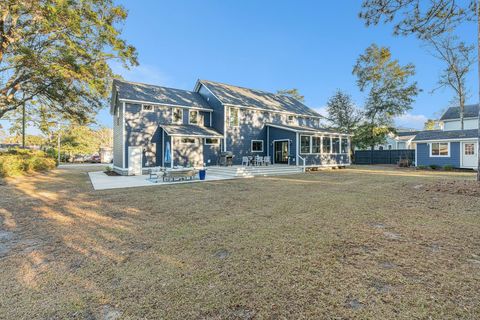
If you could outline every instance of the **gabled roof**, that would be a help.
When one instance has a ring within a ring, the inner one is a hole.
[[[113,82],[113,87],[117,94],[117,100],[135,101],[139,103],[147,103],[171,106],[175,106],[208,110],[212,110],[211,108],[199,93],[185,90],[170,88],[142,83],[132,82],[116,79]]]
[[[345,135],[349,135],[351,134],[347,134],[339,133],[334,130],[323,128],[316,128],[300,126],[292,125],[288,125],[271,123],[267,123],[264,125],[268,126],[285,130],[290,131],[308,134],[315,134],[320,133],[320,134],[324,133],[331,134]]]
[[[471,129],[469,130],[453,130],[449,131],[435,130],[428,130],[419,132],[413,140],[415,142],[421,141],[442,140],[453,140],[470,139],[479,137],[479,131],[476,129]]]
[[[169,136],[175,136],[198,137],[208,137],[206,138],[215,137],[221,138],[224,136],[212,128],[209,128],[196,125],[159,125]]]
[[[441,120],[449,120],[460,119],[460,107],[456,106],[457,107],[451,107],[447,109],[440,119]],[[464,118],[469,118],[478,117],[478,104],[474,104],[472,105],[465,105],[464,108]]]
[[[241,87],[222,83],[205,80],[198,80],[197,89],[198,91],[198,83],[204,85],[223,105],[229,105],[247,107],[253,107],[269,111],[284,112],[304,116],[321,117],[321,115],[297,100],[289,96],[271,93],[258,90]]]

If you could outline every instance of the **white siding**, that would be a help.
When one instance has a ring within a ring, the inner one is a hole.
[[[455,130],[459,130],[461,129],[460,120],[454,120],[452,121],[444,121],[444,125],[443,130],[446,131]],[[478,129],[478,119],[465,119],[464,122],[464,128],[465,130],[472,129]]]

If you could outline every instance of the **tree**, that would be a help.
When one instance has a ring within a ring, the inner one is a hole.
[[[339,90],[337,90],[333,96],[328,100],[327,105],[328,120],[333,128],[337,130],[342,133],[352,133],[358,126],[363,119],[363,115],[361,111],[356,107],[351,98],[351,96]]]
[[[397,60],[393,60],[389,49],[372,44],[359,57],[353,69],[353,74],[357,76],[357,84],[362,92],[368,91],[364,109],[365,121],[359,128],[359,136],[355,138],[355,142],[361,145],[369,144],[373,151],[375,144],[382,143],[385,139],[387,134],[394,131],[393,126],[393,121],[394,117],[399,116],[410,110],[415,97],[418,95],[419,90],[416,82],[411,82],[409,78],[415,74],[415,67],[411,64],[401,66]]]
[[[2,0],[0,6],[0,120],[7,113],[18,109],[24,105],[35,102],[67,117],[81,122],[87,120],[104,105],[109,91],[110,80],[113,74],[107,62],[114,59],[121,61],[125,66],[137,64],[136,50],[120,38],[119,24],[126,20],[127,13],[122,7],[113,5],[113,0],[71,0],[67,1],[55,0]]]
[[[435,130],[436,125],[436,121],[432,119],[428,119],[424,124],[424,130]]]
[[[428,39],[428,42],[434,50],[433,55],[444,62],[445,66],[440,75],[438,83],[439,87],[435,89],[448,87],[454,91],[456,96],[455,101],[459,106],[460,114],[461,130],[464,130],[464,109],[467,93],[466,83],[467,79],[466,78],[476,60],[475,53],[475,46],[471,45],[467,45],[462,41],[458,41],[457,37],[448,34],[447,36],[441,36],[436,38]]]
[[[113,130],[106,128],[102,128],[95,130],[87,126],[77,125],[72,125],[62,129],[60,133],[61,135],[61,148],[62,152],[68,154],[69,156],[80,155],[89,155],[98,153],[100,147],[107,146],[112,148],[113,138]],[[55,132],[55,139],[51,140],[56,140],[58,132]]]
[[[288,96],[293,98],[303,103],[304,101],[304,96],[300,94],[298,89],[294,88],[290,89],[287,89],[277,90],[277,94]]]
[[[359,14],[360,18],[364,19],[367,26],[372,25],[376,25],[381,22],[386,23],[394,22],[394,34],[408,35],[413,34],[420,38],[427,39],[433,38],[446,32],[454,30],[459,24],[470,21],[476,21],[477,25],[477,38],[478,88],[479,106],[480,104],[480,0],[471,0],[458,3],[459,2],[448,0],[432,0],[427,2],[419,0],[364,0],[362,4],[362,10]],[[479,126],[479,140],[477,154],[480,154],[480,107],[479,110],[478,118]],[[480,182],[480,155],[478,158],[477,181]]]
[[[364,20],[367,26],[374,25],[381,23],[394,23],[394,35],[407,35],[414,34],[418,37],[424,39],[429,39],[435,37],[453,29],[460,24],[466,21],[471,21],[475,19],[476,0],[468,0],[463,2],[448,0],[434,0],[430,1],[416,0],[363,0],[362,7],[359,17]]]

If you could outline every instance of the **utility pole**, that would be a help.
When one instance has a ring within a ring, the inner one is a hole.
[[[26,139],[26,133],[25,135],[26,127],[26,116],[25,103],[23,103],[22,116],[22,148],[25,149]]]
[[[58,156],[57,154],[58,160],[58,165],[60,165],[61,158],[60,151],[60,147],[61,139],[60,134],[61,136],[60,130],[58,130],[57,136],[57,140]]]

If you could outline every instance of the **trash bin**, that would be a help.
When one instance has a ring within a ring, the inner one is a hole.
[[[206,170],[204,169],[200,170],[199,171],[199,179],[201,180],[205,180],[206,174]]]

